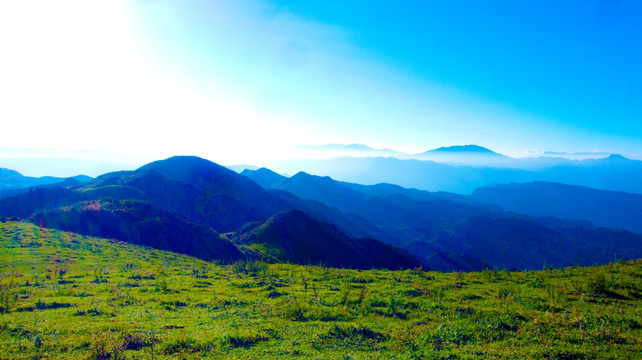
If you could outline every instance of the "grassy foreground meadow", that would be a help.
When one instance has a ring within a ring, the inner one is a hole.
[[[536,271],[513,272],[488,270],[475,273],[435,273],[420,269],[401,271],[377,270],[364,271],[256,262],[241,262],[230,265],[217,265],[178,254],[42,228],[24,222],[0,222],[0,359],[181,359],[226,358],[415,359],[471,359],[482,358],[539,359],[640,359],[642,351],[642,261],[624,261],[604,266]]]

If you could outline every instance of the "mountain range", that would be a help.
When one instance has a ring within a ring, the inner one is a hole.
[[[69,178],[64,178],[48,176],[40,177],[33,177],[25,176],[16,171],[4,168],[0,168],[0,197],[5,190],[17,190],[32,187],[58,183],[70,179],[80,182],[85,182],[91,180],[91,178],[84,175],[80,175]]]
[[[504,157],[509,157],[482,146],[474,144],[462,145],[443,146],[438,148],[431,149],[418,153],[412,153],[400,151],[392,149],[378,149],[362,144],[344,144],[332,143],[334,144],[316,145],[302,145],[295,147],[301,149],[306,149],[318,151],[336,151],[341,152],[360,151],[365,153],[374,152],[384,152],[397,155],[412,156],[434,153],[483,153],[493,155],[498,155]],[[572,159],[604,158],[614,154],[613,153],[596,151],[586,152],[570,152],[552,151],[540,151],[528,157],[535,158],[539,156]]]
[[[508,211],[536,216],[553,216],[564,219],[586,219],[598,226],[628,230],[633,232],[642,233],[642,194],[634,194],[622,192],[599,190],[586,187],[546,182],[531,182],[525,183],[501,184],[478,188],[473,192],[472,197],[481,202],[496,204]]]
[[[235,243],[236,237],[225,237],[218,234],[234,232],[249,223],[264,222],[280,212],[293,209],[292,205],[282,198],[271,194],[249,179],[219,165],[200,158],[183,156],[150,163],[136,170],[108,173],[86,183],[39,188],[0,199],[0,216],[24,218],[42,226],[111,238],[183,253],[205,259],[227,262],[249,257],[261,258],[273,261],[294,261],[328,263],[354,268],[373,267],[409,268],[418,266],[420,262],[401,250],[392,248],[372,239],[360,239],[328,232],[316,238],[321,244],[325,242],[344,243],[346,248],[363,249],[362,241],[377,255],[359,252],[348,261],[337,262],[332,259],[308,259],[284,250],[282,259],[271,254],[248,250],[247,244]],[[286,217],[272,222],[284,228],[297,227],[297,223]],[[257,243],[266,238],[259,233],[272,229],[265,225],[254,232],[253,243]],[[285,231],[282,240],[284,245],[299,242],[288,239],[297,231]],[[309,220],[310,230],[325,227],[320,220]],[[305,233],[300,233],[298,239],[305,239]],[[329,212],[329,217],[341,216]]]
[[[228,262],[251,258],[275,262],[288,262],[356,268],[413,268],[419,266],[443,271],[480,270],[484,268],[537,269],[548,266],[590,265],[612,261],[615,256],[634,258],[642,256],[642,237],[635,221],[640,209],[638,195],[546,183],[531,183],[477,188],[471,196],[441,191],[433,192],[387,183],[367,185],[299,172],[289,178],[266,168],[244,171],[240,174],[207,160],[191,156],[178,156],[146,164],[136,170],[107,173],[84,183],[75,179],[12,190],[0,198],[0,216],[26,219],[41,226],[120,240],[183,253],[209,260]],[[413,180],[408,164],[419,170],[428,164],[447,172],[460,167],[426,161],[385,158],[349,159],[354,166],[371,160],[372,169],[381,162],[398,167],[389,176],[410,181],[428,180],[431,176]],[[630,165],[631,160],[611,157],[585,164],[587,168],[613,163]],[[621,215],[613,217],[598,211],[599,203],[619,210]],[[515,171],[521,174],[525,170],[464,167],[461,171]],[[471,148],[445,150],[470,152]],[[480,179],[472,178],[471,186]],[[432,178],[445,174],[433,173]]]
[[[596,159],[574,160],[548,157],[515,159],[477,148],[459,148],[429,152],[423,154],[439,154],[435,156],[422,155],[422,160],[398,157],[337,157],[322,159],[299,159],[277,162],[271,169],[283,174],[295,174],[300,171],[315,175],[328,176],[341,181],[372,185],[380,183],[390,183],[409,188],[431,191],[444,191],[462,194],[470,194],[479,187],[497,184],[519,183],[539,181],[562,183],[588,187],[602,190],[623,191],[633,193],[642,193],[642,181],[639,181],[642,173],[642,161],[633,160],[617,155]],[[456,161],[447,159],[460,159]]]
[[[242,173],[266,188],[289,192],[303,199],[315,200],[349,214],[355,215],[372,224],[387,235],[379,238],[409,251],[431,268],[444,271],[479,270],[485,267],[518,268],[541,268],[544,264],[559,266],[609,261],[617,251],[623,256],[639,256],[642,244],[640,235],[624,231],[599,228],[581,217],[566,220],[548,217],[539,217],[505,212],[500,206],[482,202],[473,197],[446,193],[434,193],[385,184],[369,186],[335,181],[329,177],[313,176],[302,172],[288,178],[277,174],[267,169],[261,169],[254,171],[246,170]]]

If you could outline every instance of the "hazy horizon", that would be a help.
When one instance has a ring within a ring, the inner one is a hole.
[[[211,161],[216,161],[210,158],[193,154],[175,154],[160,158],[149,158],[135,157],[117,153],[83,150],[31,149],[16,149],[0,148],[0,167],[16,171],[25,176],[36,177],[48,176],[61,177],[69,177],[80,175],[95,177],[112,171],[134,170],[148,163],[174,156],[198,156]],[[407,153],[391,149],[376,149],[363,144],[347,144],[300,145],[291,147],[289,155],[281,158],[251,163],[219,163],[232,169],[255,168],[266,167],[284,174],[293,174],[301,169],[288,171],[279,167],[283,164],[292,161],[320,160],[327,159],[389,157],[405,160],[420,160],[450,164],[489,166],[498,165],[490,158],[482,157],[478,158],[454,152],[444,157],[427,157],[423,155],[437,149],[427,149],[418,153]],[[523,160],[544,158],[580,161],[605,158],[617,154],[593,151],[576,153],[556,152],[536,152],[519,157],[508,157],[508,159]],[[521,168],[529,163],[518,162],[512,165]],[[444,148],[458,148],[466,145],[453,145]],[[506,159],[504,154],[496,153],[503,156],[499,160]],[[510,167],[509,163],[498,163]],[[547,166],[553,166],[556,162],[552,162]],[[635,161],[642,159],[630,158]],[[492,148],[485,148],[492,151]]]
[[[0,36],[4,49],[0,64],[3,130],[0,134],[0,147],[6,152],[0,161],[18,157],[29,150],[47,157],[84,153],[83,159],[130,166],[179,154],[197,155],[224,165],[243,164],[259,165],[290,157],[296,146],[361,143],[376,149],[390,149],[413,154],[445,146],[476,144],[515,158],[551,154],[617,154],[642,160],[642,66],[642,3],[623,1],[557,2],[480,4],[472,1],[391,6],[386,2],[369,2],[367,6],[337,2],[312,2],[255,0],[250,2],[200,1],[89,2],[71,1],[0,4]]]

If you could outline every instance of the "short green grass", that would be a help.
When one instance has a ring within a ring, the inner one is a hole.
[[[312,266],[250,262],[223,266],[172,253],[36,227],[28,223],[10,222],[0,223],[0,359],[202,359],[206,358],[399,359],[639,359],[642,349],[642,261],[624,261],[604,266],[526,272],[486,271],[475,273],[435,273],[420,269],[401,271],[376,270],[362,271]]]

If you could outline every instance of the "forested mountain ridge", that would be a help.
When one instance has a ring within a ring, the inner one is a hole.
[[[206,260],[233,261],[243,257],[261,258],[264,254],[253,252],[242,254],[236,245],[218,234],[234,231],[249,223],[265,221],[276,213],[295,208],[288,200],[271,194],[249,179],[214,163],[200,158],[182,156],[154,162],[133,171],[123,171],[105,174],[87,183],[42,188],[0,199],[0,216],[26,218],[39,225],[96,236],[102,236],[196,256]],[[337,262],[330,257],[323,259],[329,263],[349,267],[382,267],[405,268],[418,266],[419,262],[409,255],[392,263],[386,256],[365,260],[361,256],[349,261]],[[359,239],[326,233],[317,237],[318,241],[349,242],[356,245],[365,242],[394,257],[398,251],[375,240]],[[360,223],[367,228],[371,227],[358,219],[353,219],[339,212],[328,211],[328,217],[347,224]],[[316,258],[309,258],[293,252],[288,259],[275,258],[281,261],[315,262]],[[296,222],[285,222],[285,229],[297,227]],[[301,234],[295,241],[305,241],[305,234]],[[334,252],[334,258],[343,255]]]

